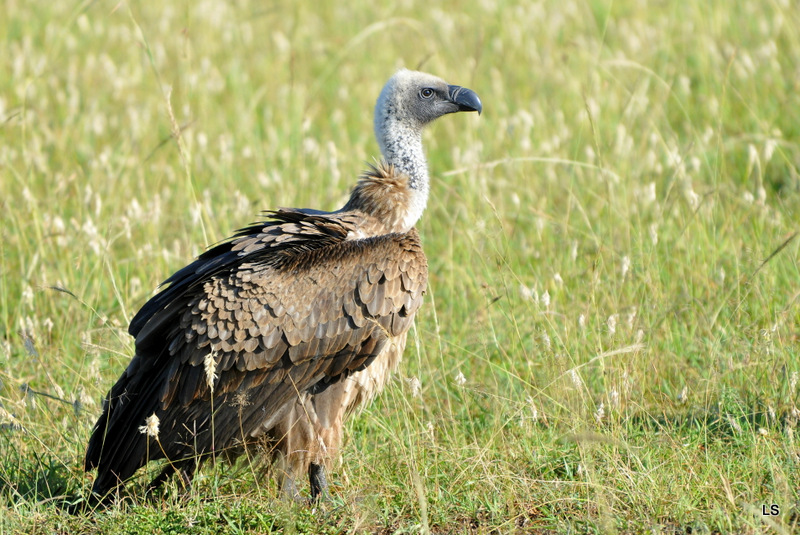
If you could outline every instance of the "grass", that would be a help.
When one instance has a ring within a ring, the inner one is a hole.
[[[0,533],[291,533],[800,532],[800,447],[797,436],[800,359],[800,89],[800,13],[789,0],[690,3],[565,0],[558,2],[453,1],[343,4],[230,2],[10,2],[0,23],[4,51],[0,69]],[[425,137],[434,181],[431,202],[420,225],[430,264],[430,287],[398,377],[375,403],[349,422],[342,463],[331,475],[336,504],[319,510],[283,502],[270,472],[221,465],[204,470],[185,501],[174,486],[150,502],[135,484],[121,505],[73,516],[63,507],[87,494],[92,479],[79,466],[101,399],[133,354],[126,324],[159,283],[209,245],[276,206],[340,207],[359,170],[378,153],[371,131],[371,109],[381,86],[398,66],[419,66],[481,94],[486,113],[444,118]],[[762,516],[762,505],[778,505],[778,516]]]

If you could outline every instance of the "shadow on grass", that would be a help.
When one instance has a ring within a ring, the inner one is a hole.
[[[683,411],[676,410],[659,414],[639,413],[628,417],[622,422],[628,430],[640,430],[644,432],[668,431],[703,431],[704,435],[712,439],[739,440],[744,433],[759,434],[761,429],[785,432],[787,428],[795,428],[798,424],[798,415],[788,408],[775,411],[756,405],[748,407],[738,406],[731,411],[723,406],[703,407],[688,407]]]

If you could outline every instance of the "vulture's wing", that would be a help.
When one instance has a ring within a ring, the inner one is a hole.
[[[85,462],[87,470],[99,466],[98,479],[108,477],[107,489],[128,477],[149,460],[166,456],[172,460],[235,446],[279,418],[281,410],[301,392],[323,390],[326,385],[368,365],[393,337],[406,333],[421,302],[427,279],[427,267],[416,230],[354,240],[346,239],[350,230],[341,220],[302,211],[280,211],[272,214],[275,222],[243,230],[232,241],[216,246],[168,279],[169,286],[146,304],[132,321],[130,331],[136,338],[136,355],[111,392],[91,438]],[[159,440],[147,439],[137,428],[154,412],[160,418]]]

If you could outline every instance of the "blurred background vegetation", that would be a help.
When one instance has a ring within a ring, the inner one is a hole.
[[[336,5],[305,1],[51,2],[7,0],[0,24],[0,387],[0,530],[11,533],[518,532],[797,532],[800,521],[800,448],[797,443],[800,316],[800,177],[800,10],[789,0],[684,3],[632,0],[362,2]],[[372,106],[384,82],[398,67],[419,68],[475,90],[484,102],[484,114],[447,117],[432,127],[425,137],[433,181],[431,201],[420,225],[431,269],[430,288],[397,381],[366,411],[349,422],[342,464],[332,472],[335,504],[319,509],[283,502],[266,468],[214,466],[203,473],[187,500],[175,488],[160,500],[146,501],[135,484],[122,502],[106,510],[71,516],[64,508],[86,496],[92,479],[81,471],[82,454],[103,397],[134,351],[126,324],[160,282],[204,249],[278,205],[338,209],[358,174],[379,153],[372,134]],[[779,516],[762,517],[762,504],[779,504]]]

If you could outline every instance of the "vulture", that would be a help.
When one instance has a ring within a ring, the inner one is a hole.
[[[477,93],[425,73],[403,69],[395,73],[383,87],[375,107],[374,130],[383,158],[360,177],[344,207],[335,211],[281,208],[265,213],[264,220],[240,230],[229,239],[208,249],[190,264],[174,273],[132,319],[128,330],[135,340],[135,355],[103,401],[102,413],[92,431],[84,461],[85,471],[98,470],[91,490],[96,499],[106,499],[149,461],[163,459],[163,469],[151,484],[153,489],[175,473],[188,488],[198,465],[219,455],[229,460],[260,444],[269,443],[282,491],[299,499],[298,478],[309,477],[311,499],[329,498],[325,469],[341,447],[344,418],[379,393],[401,360],[407,334],[422,301],[427,282],[427,263],[415,225],[425,209],[429,193],[429,175],[422,143],[422,128],[443,115],[464,111],[483,111]]]

